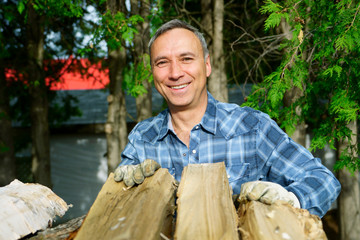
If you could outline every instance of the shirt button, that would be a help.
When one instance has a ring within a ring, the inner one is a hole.
[[[230,178],[230,175],[227,175],[228,178]]]
[[[195,128],[196,129],[200,128],[199,127],[198,124]]]
[[[192,150],[192,153],[195,154],[196,152],[196,150]]]
[[[183,156],[186,156],[186,153],[183,153]]]

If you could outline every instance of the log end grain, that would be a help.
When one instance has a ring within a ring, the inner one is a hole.
[[[257,201],[246,201],[248,202],[241,203],[238,209],[239,223],[239,227],[242,239],[243,240],[264,240],[269,239],[273,240],[296,239],[316,240],[327,239],[326,235],[323,229],[321,220],[318,216],[310,214],[307,210],[295,208],[286,202],[278,201],[271,205],[264,204]]]

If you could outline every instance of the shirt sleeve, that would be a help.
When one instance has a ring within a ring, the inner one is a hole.
[[[135,165],[140,163],[136,155],[136,149],[133,144],[134,143],[129,142],[126,146],[124,150],[121,154],[121,161],[119,165]]]
[[[258,152],[260,157],[265,164],[268,172],[264,173],[267,181],[276,182],[295,194],[299,200],[302,208],[308,209],[310,213],[315,214],[321,217],[326,213],[339,194],[341,189],[339,181],[335,177],[321,162],[320,158],[315,158],[311,153],[302,146],[296,143],[283,132],[276,123],[265,114],[259,113],[260,119],[257,143]]]
[[[128,142],[125,148],[121,154],[121,161],[119,165],[119,166],[124,165],[135,165],[140,163],[137,151],[137,148],[143,148],[143,146],[136,146],[140,144],[135,140],[138,139],[140,134],[137,127],[135,126],[133,130],[131,132],[128,137]]]

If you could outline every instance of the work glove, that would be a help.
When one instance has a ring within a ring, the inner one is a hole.
[[[151,159],[146,159],[146,160],[139,164],[135,165],[123,165],[116,168],[114,172],[114,180],[118,182],[123,181],[127,187],[131,187],[135,185],[136,184],[140,184],[144,181],[145,177],[147,177],[152,176],[155,172],[155,171],[161,167],[160,164],[155,161]]]
[[[275,201],[280,200],[288,202],[291,205],[297,208],[300,208],[300,203],[298,199],[294,193],[288,191],[280,185],[272,182],[260,181],[253,181],[242,184],[239,199],[240,202],[246,200],[252,200],[259,201],[266,204],[273,204]]]

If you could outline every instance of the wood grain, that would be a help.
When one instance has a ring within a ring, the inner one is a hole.
[[[113,178],[113,172],[109,175],[108,179],[102,188],[83,223],[75,239],[77,240],[106,239],[118,240],[123,239],[161,239],[160,235],[171,236],[174,209],[175,207],[175,194],[176,184],[174,179],[169,173],[167,169],[158,169],[153,176],[146,178],[142,184],[127,190],[123,182],[115,182]]]
[[[178,197],[177,203],[178,209],[175,234],[174,239],[182,240],[185,239],[209,240],[230,239],[238,239],[236,210],[232,200],[232,191],[229,185],[224,163],[205,164],[190,164],[184,168],[177,195]]]
[[[239,224],[242,240],[284,240],[288,239],[297,240],[322,240],[327,238],[323,230],[322,223],[319,217],[315,215],[311,215],[307,210],[295,208],[283,201],[278,201],[271,205],[264,204],[257,201],[250,201],[248,202],[240,203],[240,207],[238,208]]]

